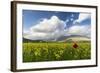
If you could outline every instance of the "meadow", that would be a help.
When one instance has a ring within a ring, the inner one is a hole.
[[[91,46],[90,42],[79,42],[77,43],[78,47],[76,48],[73,47],[73,43],[71,42],[29,42],[27,43],[23,42],[23,62],[35,62],[50,61],[57,61],[72,60],[80,60],[87,59],[91,59]]]

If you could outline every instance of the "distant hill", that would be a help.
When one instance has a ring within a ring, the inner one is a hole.
[[[64,36],[60,37],[55,40],[34,40],[23,38],[23,42],[71,42],[75,41],[82,42],[90,42],[91,41],[89,37],[78,35],[73,35],[69,36]]]
[[[67,41],[65,42],[70,41],[90,41],[90,38],[85,36],[77,35],[72,35],[70,36],[64,36],[57,39],[57,41],[61,41],[64,42]]]
[[[45,42],[47,41],[39,40],[32,40],[24,38],[23,37],[23,42]]]
[[[77,42],[82,41],[87,41],[87,42],[91,41],[91,40],[85,37],[71,37],[69,38],[68,38],[64,41],[79,41]]]

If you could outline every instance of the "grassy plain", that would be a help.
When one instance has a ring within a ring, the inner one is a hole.
[[[79,42],[77,43],[78,47],[76,48],[73,47],[73,43],[71,42],[29,42],[27,43],[23,43],[23,62],[34,62],[49,61],[55,61],[70,60],[77,60],[90,59],[91,57],[91,46],[90,42]]]

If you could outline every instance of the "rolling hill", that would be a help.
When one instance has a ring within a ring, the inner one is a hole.
[[[84,42],[84,41],[89,42],[91,41],[89,37],[77,35],[73,35],[69,36],[64,36],[60,37],[55,40],[56,39],[52,40],[48,39],[50,40],[34,40],[23,38],[23,42],[74,42],[72,41]]]

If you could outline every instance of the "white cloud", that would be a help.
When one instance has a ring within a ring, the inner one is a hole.
[[[90,37],[91,27],[90,25],[75,25],[71,27],[70,27],[67,33],[71,35],[80,35]]]
[[[80,35],[90,37],[91,35],[91,26],[86,24],[85,25],[81,25],[81,24],[81,22],[90,18],[91,18],[91,15],[88,13],[80,13],[79,16],[79,18],[72,23],[75,24],[71,27],[69,29],[67,33],[71,35]],[[76,25],[79,24],[80,24],[80,25]]]
[[[82,24],[78,25],[74,25],[69,28],[65,29],[67,23],[66,22],[67,21],[69,20],[67,20],[64,22],[65,21],[61,20],[56,16],[53,16],[49,19],[44,19],[37,24],[32,26],[28,31],[24,31],[24,38],[36,40],[55,40],[60,37],[64,36],[75,35],[79,35],[86,36],[90,37],[91,27],[90,25],[80,25]],[[79,19],[74,21],[79,21],[80,22],[88,18],[90,16],[87,14],[82,14],[82,12],[79,16]]]
[[[65,26],[65,25],[64,21],[60,20],[57,16],[53,16],[49,19],[45,19],[35,26],[31,27],[31,31],[40,32],[54,32],[56,30],[63,30]]]
[[[79,17],[78,19],[74,21],[74,25],[76,22],[80,23],[85,20],[91,17],[91,14],[87,13],[81,13],[80,12]]]
[[[51,39],[55,39],[59,37],[64,35],[66,31],[65,29],[64,29],[66,25],[64,21],[60,20],[57,16],[53,16],[49,19],[45,19],[39,23],[34,26],[31,27],[27,35],[26,33],[24,36],[24,38],[33,39],[33,40],[38,39],[47,39],[45,40]]]

